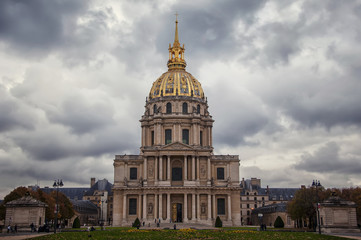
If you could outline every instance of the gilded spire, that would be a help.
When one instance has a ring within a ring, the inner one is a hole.
[[[185,69],[186,65],[186,63],[184,59],[184,49],[185,51],[184,44],[183,44],[182,48],[179,42],[178,31],[178,14],[176,14],[176,18],[175,25],[176,23],[175,30],[175,37],[173,45],[169,44],[169,60],[167,65],[168,65],[169,70],[174,69]]]
[[[175,24],[176,22],[175,33],[175,37],[174,41],[173,46],[176,44],[180,45],[179,44],[178,29],[178,21],[177,16],[178,18],[178,13],[174,14],[176,15],[176,20]]]

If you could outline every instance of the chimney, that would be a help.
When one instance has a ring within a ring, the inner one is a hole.
[[[92,187],[95,183],[95,178],[93,177],[91,178],[90,187]]]

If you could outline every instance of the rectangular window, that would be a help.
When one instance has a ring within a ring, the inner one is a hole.
[[[217,201],[217,214],[220,215],[225,215],[225,199],[223,198],[218,198]]]
[[[182,132],[182,139],[184,144],[189,144],[189,130],[187,129],[183,129]]]
[[[151,131],[151,144],[153,147],[154,143],[154,131]]]
[[[203,146],[203,133],[204,132],[200,131],[200,146]]]
[[[170,144],[172,141],[172,130],[170,129],[166,129],[165,132],[165,144]]]
[[[137,199],[135,198],[130,198],[129,201],[129,215],[136,215],[136,213]]]
[[[176,168],[172,168],[172,181],[182,181],[182,168],[180,168],[174,167]]]
[[[136,180],[137,178],[137,168],[132,167],[131,169],[130,167],[130,180]]]
[[[224,180],[224,168],[217,168],[217,179],[222,180]]]

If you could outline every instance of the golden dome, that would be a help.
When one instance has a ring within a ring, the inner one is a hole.
[[[191,74],[185,71],[186,63],[184,59],[184,50],[185,52],[184,43],[182,47],[179,42],[178,33],[178,22],[176,18],[175,39],[173,45],[169,44],[169,59],[167,64],[168,66],[168,71],[165,73],[154,82],[149,95],[150,99],[159,97],[168,96],[186,96],[200,98],[204,99],[204,93],[201,85],[198,80],[194,78]]]

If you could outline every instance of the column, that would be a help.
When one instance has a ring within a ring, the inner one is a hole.
[[[158,194],[155,194],[154,210],[154,218],[157,219],[158,217]]]
[[[170,170],[171,172],[170,168],[171,170],[170,165],[170,156],[167,156],[167,180],[170,181]]]
[[[231,196],[229,193],[228,198],[228,220],[231,221]]]
[[[195,194],[192,194],[192,219],[194,222],[195,218],[195,205],[196,207],[195,200]]]
[[[188,180],[187,177],[188,179],[187,174],[188,170],[187,165],[187,156],[184,156],[184,180]]]
[[[208,194],[208,209],[207,210],[208,216],[207,220],[211,220],[211,210],[212,212],[211,203],[211,196],[212,195]]]
[[[197,194],[197,220],[200,220],[200,194]]]
[[[126,212],[127,206],[126,208],[127,202],[127,196],[128,195],[124,194],[123,199],[123,221],[126,221]]]
[[[162,202],[163,204],[162,198],[162,194],[159,194],[159,215],[158,213],[159,217],[159,218],[163,220],[162,207]]]
[[[187,194],[184,194],[184,222],[187,222],[188,220],[188,215],[187,202],[188,204],[187,198]]]
[[[159,158],[159,179],[160,181],[163,180],[163,160],[161,155]]]
[[[140,193],[138,196],[138,204],[137,211],[137,215],[140,220],[142,219],[142,213],[141,215],[142,211],[142,196]]]
[[[208,175],[207,174],[208,178],[206,179],[210,180],[211,178],[211,164],[210,157],[208,157],[207,161]]]
[[[199,180],[200,170],[199,172],[200,158],[199,156],[196,157],[197,171],[197,180]]]
[[[195,156],[192,156],[192,180],[195,180]]]
[[[213,219],[216,219],[216,201],[215,194],[212,195],[213,199]]]
[[[144,160],[144,166],[143,164],[144,168],[144,174],[142,175],[144,175],[143,179],[146,180],[147,178],[147,157],[145,157]]]
[[[168,193],[167,196],[167,221],[168,223],[171,218],[170,217],[170,202],[171,204],[170,199],[170,193]]]
[[[155,181],[158,181],[158,157],[155,156]]]
[[[147,196],[145,193],[143,196],[143,219],[144,221],[147,217]]]

